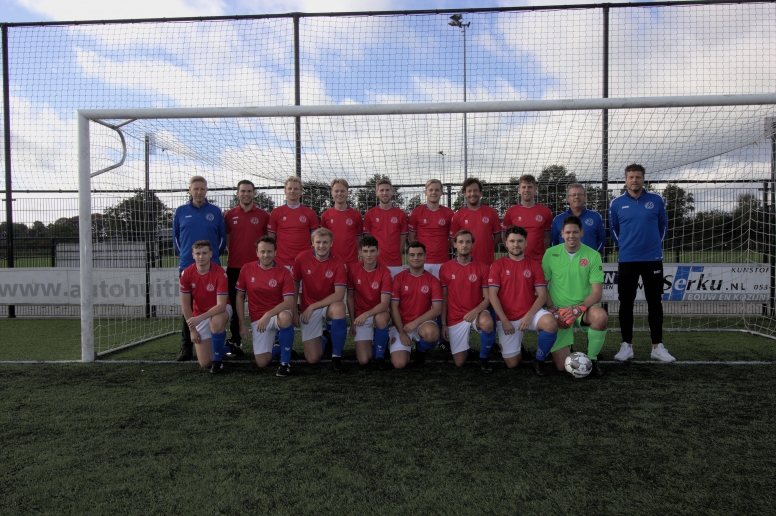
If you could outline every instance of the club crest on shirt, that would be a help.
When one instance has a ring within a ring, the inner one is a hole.
[[[425,294],[429,292],[429,287],[427,285],[423,285],[420,290],[421,290],[421,292]]]
[[[531,276],[531,271],[529,270],[525,270],[524,269],[523,274],[526,278],[530,278]]]
[[[392,217],[390,220],[390,222],[394,224],[398,223],[398,218],[396,217]]]
[[[259,219],[256,217],[252,217],[250,220],[251,224],[255,225],[259,224]]]
[[[215,290],[215,286],[209,283],[206,287],[207,291],[211,292]]]
[[[209,213],[206,215],[206,219],[209,221],[213,221],[215,217],[214,216],[213,214]]]
[[[468,277],[468,278],[471,282],[475,282],[477,281],[477,277],[476,274],[470,274]]]
[[[585,220],[585,225],[590,226],[591,226],[595,223],[594,222],[592,219],[589,219]]]
[[[645,204],[645,208],[650,210],[654,208],[654,203],[650,201]]]
[[[269,286],[273,288],[277,286],[277,282],[276,279],[270,279],[268,283]]]
[[[299,217],[299,221],[306,224],[307,220],[306,216],[302,215]]]
[[[445,226],[446,224],[446,220],[444,219],[438,219],[438,224],[441,226]]]
[[[540,215],[536,215],[535,219],[537,222],[541,222],[543,219],[544,218]]]
[[[353,220],[349,218],[345,220],[346,225],[351,226],[353,225]],[[333,224],[333,219],[332,222]]]
[[[482,217],[482,222],[485,224],[489,223],[489,218],[487,217]]]
[[[284,221],[288,220],[287,219],[286,216],[283,216],[282,219]]]
[[[379,283],[376,281],[374,281],[371,285],[372,289],[377,290],[379,287]]]
[[[328,269],[325,273],[325,277],[330,279],[331,278],[332,278],[334,274],[333,271],[329,270]]]
[[[584,258],[580,260],[580,266],[583,267],[587,267],[589,263],[588,259]]]
[[[468,224],[468,219],[464,219],[464,223],[467,224]]]

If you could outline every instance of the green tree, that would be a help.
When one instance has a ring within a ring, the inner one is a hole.
[[[260,191],[255,194],[253,201],[258,207],[263,209],[269,212],[275,208],[275,204],[271,197],[264,192]],[[229,208],[234,208],[239,204],[239,200],[236,195],[231,198],[229,205]]]
[[[389,179],[387,175],[376,174],[367,180],[363,188],[358,189],[355,193],[355,201],[353,205],[356,209],[363,213],[378,205],[378,201],[375,190],[377,182],[381,179]],[[394,187],[395,192],[393,197],[393,201],[396,206],[403,209],[404,207],[404,198],[399,188]]]
[[[693,195],[687,192],[676,184],[670,182],[664,190],[662,195],[665,201],[668,225],[664,247],[668,250],[674,250],[676,262],[680,261],[680,251],[685,247],[685,237],[691,235],[687,231],[691,225],[692,217],[692,213],[695,209]]]
[[[310,180],[304,181],[304,188],[301,202],[310,207],[314,212],[319,215],[334,204],[330,194],[330,185],[324,181]]]
[[[517,178],[511,177],[509,184],[492,184],[480,179],[483,186],[483,194],[480,203],[490,206],[498,212],[500,217],[503,217],[507,209],[518,202],[519,198]],[[460,189],[452,206],[456,211],[465,205],[466,201]]]
[[[147,231],[154,236],[158,230],[172,227],[173,212],[158,198],[154,192],[149,192],[147,196],[143,190],[137,190],[134,196],[123,200],[105,210],[103,214],[104,231],[107,238],[119,237],[129,240],[142,241]]]
[[[47,226],[47,232],[50,237],[57,237],[66,238],[73,237],[78,238],[79,234],[79,217],[77,216],[68,218],[64,217],[57,220]]]
[[[739,249],[743,251],[750,251],[765,252],[768,241],[774,235],[769,235],[767,214],[762,202],[756,195],[749,193],[739,194],[736,205],[732,215],[732,234],[730,239],[733,249]]]
[[[407,211],[410,212],[422,204],[420,194],[417,194],[409,199],[407,207]]]
[[[566,192],[568,185],[577,182],[577,177],[573,172],[569,172],[564,165],[551,165],[543,169],[537,180],[541,185],[537,200],[548,207],[553,215],[561,213],[567,209]]]

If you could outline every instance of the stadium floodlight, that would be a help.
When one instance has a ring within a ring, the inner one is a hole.
[[[718,295],[730,311],[714,316],[702,302],[686,302],[666,330],[730,329],[730,313],[738,317],[735,329],[773,336],[776,331],[761,309],[768,301],[769,289],[742,292],[743,284],[756,281],[758,289],[768,283],[762,242],[770,242],[771,226],[762,220],[757,196],[768,173],[770,140],[763,135],[763,118],[776,116],[776,94],[572,99],[480,102],[134,109],[86,109],[78,111],[79,211],[82,360],[91,361],[100,353],[126,345],[109,332],[126,326],[128,308],[140,319],[149,282],[154,287],[152,303],[161,305],[158,296],[168,288],[165,309],[156,312],[170,323],[153,327],[161,335],[179,327],[179,303],[174,296],[178,270],[168,261],[155,266],[149,281],[140,265],[100,269],[93,243],[102,244],[105,198],[115,203],[115,189],[142,189],[146,178],[140,153],[131,146],[152,132],[165,152],[167,166],[151,171],[151,190],[165,193],[171,206],[183,204],[189,176],[201,173],[223,187],[225,194],[215,201],[225,208],[232,199],[234,183],[246,177],[278,190],[295,165],[293,149],[295,117],[302,117],[307,135],[304,162],[318,182],[344,176],[356,186],[376,174],[390,175],[395,184],[429,178],[428,155],[437,153],[443,161],[454,136],[450,131],[452,116],[466,112],[477,119],[472,137],[477,153],[471,156],[479,178],[508,185],[509,178],[561,163],[587,184],[600,184],[600,109],[610,109],[610,169],[623,170],[626,165],[638,161],[647,168],[647,179],[659,192],[678,178],[703,178],[705,183],[695,192],[696,199],[716,199],[747,233],[737,237],[715,230],[713,220],[697,221],[678,214],[668,224],[684,224],[688,236],[672,237],[677,243],[666,249],[666,262],[688,249],[687,237],[698,253],[726,253],[735,246],[744,259],[724,257],[726,275],[709,283],[711,272],[693,258],[669,294],[681,298],[689,288],[704,287],[688,299],[704,301]],[[126,134],[126,163],[120,167],[103,167],[119,157],[114,133],[118,128]],[[97,331],[99,343],[95,347],[95,320],[102,329],[106,312],[116,315],[109,329]],[[743,184],[736,189],[721,190],[712,181]],[[460,182],[462,178],[445,170],[444,181]],[[612,191],[602,192],[602,203],[620,187],[613,181]],[[146,213],[137,227],[148,227]],[[736,268],[730,264],[747,262],[749,266]],[[500,188],[493,188],[488,195],[499,195]],[[114,283],[102,280],[108,272]],[[764,267],[748,267],[758,261]]]

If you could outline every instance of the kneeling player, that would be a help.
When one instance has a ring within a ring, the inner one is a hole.
[[[581,220],[575,216],[568,216],[563,221],[561,236],[564,242],[548,249],[545,254],[542,263],[545,278],[549,284],[549,293],[547,301],[549,309],[558,320],[559,329],[556,342],[552,350],[552,357],[558,370],[564,370],[565,359],[570,353],[569,346],[573,344],[573,327],[577,326],[587,331],[588,337],[588,355],[593,363],[593,376],[602,376],[603,373],[598,365],[597,356],[604,344],[608,319],[608,313],[596,304],[601,301],[604,281],[601,256],[598,252],[580,242],[584,233]]]
[[[391,300],[391,312],[394,326],[390,330],[390,346],[391,362],[396,369],[403,369],[409,363],[412,341],[416,342],[416,366],[425,363],[425,353],[436,346],[440,333],[439,328],[435,320],[441,313],[443,299],[441,285],[438,279],[424,269],[425,257],[425,245],[417,241],[409,244],[407,251],[409,268],[396,275],[393,282],[393,292]]]
[[[539,376],[545,376],[549,373],[544,369],[544,361],[556,341],[558,324],[552,314],[542,308],[547,300],[547,290],[541,264],[524,256],[528,232],[520,226],[510,226],[506,231],[506,246],[508,254],[493,263],[489,276],[489,299],[499,319],[497,326],[504,360],[508,368],[515,368],[520,363],[523,332],[527,330],[535,330],[539,332],[537,351],[533,362],[534,368]]]
[[[186,268],[180,276],[180,298],[183,315],[191,334],[191,340],[195,344],[200,367],[211,367],[210,373],[217,374],[223,371],[222,361],[228,350],[225,344],[226,338],[226,325],[232,314],[232,308],[229,304],[228,279],[225,270],[219,265],[211,261],[213,255],[210,242],[206,240],[198,240],[192,246],[192,253],[195,263]]]
[[[457,258],[446,262],[442,265],[439,273],[443,294],[442,325],[443,338],[450,342],[450,347],[456,367],[464,366],[470,351],[469,342],[470,331],[477,331],[480,335],[480,364],[482,372],[491,374],[492,370],[488,364],[488,356],[495,342],[495,331],[493,318],[489,312],[488,281],[489,268],[483,263],[472,260],[471,253],[474,242],[472,233],[464,229],[456,232],[453,245],[457,252]]]
[[[248,331],[245,323],[244,310],[245,296],[248,295],[249,312],[251,323],[254,356],[258,367],[264,368],[274,359],[276,354],[280,354],[280,365],[276,376],[290,376],[290,361],[294,338],[293,313],[296,309],[294,302],[294,285],[290,274],[286,268],[275,264],[276,242],[274,238],[265,235],[256,242],[256,253],[259,260],[246,263],[241,269],[236,285],[236,301],[239,332],[242,339],[248,339]],[[277,334],[280,346],[274,346],[274,339]]]
[[[343,371],[341,357],[347,335],[347,326],[344,302],[347,280],[346,267],[343,260],[330,252],[333,236],[329,229],[319,228],[311,234],[313,249],[304,251],[297,256],[293,265],[292,276],[295,283],[295,292],[298,300],[300,282],[302,286],[301,305],[302,313],[298,315],[296,323],[301,325],[305,357],[308,363],[318,363],[323,355],[322,325],[325,320],[331,321],[332,353],[332,362],[334,370],[338,372]]]
[[[357,358],[361,365],[365,365],[374,357],[380,371],[385,369],[384,355],[388,339],[390,315],[389,311],[392,291],[391,272],[376,261],[379,253],[377,239],[368,235],[361,240],[359,252],[363,262],[353,262],[348,269],[348,310],[352,318],[350,332],[354,339]]]

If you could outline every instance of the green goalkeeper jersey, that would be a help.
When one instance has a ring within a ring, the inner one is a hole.
[[[564,307],[579,304],[592,293],[592,284],[603,283],[604,279],[601,256],[597,251],[583,244],[574,255],[570,256],[563,243],[548,249],[545,253],[542,262],[542,266],[552,300],[557,307]]]

